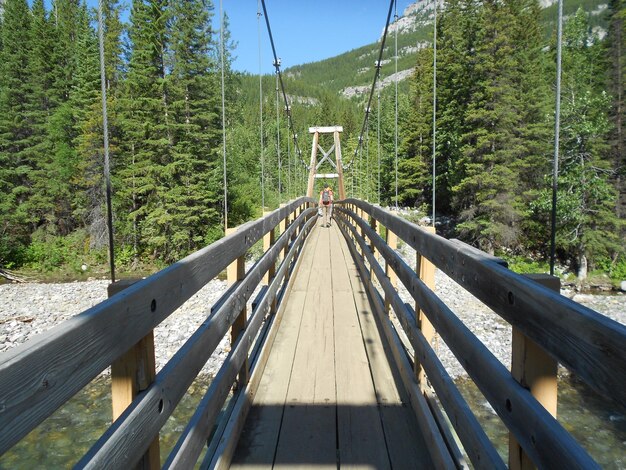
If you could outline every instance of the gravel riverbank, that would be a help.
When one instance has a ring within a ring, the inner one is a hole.
[[[57,284],[0,284],[0,354],[55,326],[65,320],[106,299],[107,280]],[[510,364],[511,329],[508,324],[442,273],[436,272],[436,292],[443,300],[486,345],[507,368]],[[157,368],[160,369],[205,319],[211,307],[225,291],[227,286],[225,281],[215,280],[209,283],[159,326],[155,332]],[[575,300],[621,323],[626,325],[626,295],[620,294],[611,296],[599,295],[575,294]],[[442,361],[453,377],[464,376],[464,371],[442,341],[438,339],[436,346]],[[203,372],[214,375],[229,349],[228,341],[225,337]],[[415,259],[408,247],[403,247],[402,252],[406,259]],[[410,298],[405,290],[401,288],[401,296],[409,303]],[[563,291],[566,296],[573,294]]]

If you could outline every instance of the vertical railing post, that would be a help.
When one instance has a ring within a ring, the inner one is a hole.
[[[521,385],[529,390],[539,403],[556,418],[557,410],[557,381],[558,363],[542,348],[513,326],[512,335],[512,357],[511,374]],[[510,432],[509,435],[509,468],[515,470],[528,470],[536,468],[528,456]],[[556,292],[560,292],[560,278],[546,274],[528,274],[527,277]]]
[[[396,290],[398,281],[397,275],[390,265],[388,261],[385,261],[385,272],[390,281],[391,284]],[[388,228],[390,227],[386,227],[386,243],[391,249],[395,251],[397,247],[397,235]],[[391,303],[390,298],[385,294],[385,308],[388,314],[390,313]]]
[[[228,285],[232,285],[245,278],[245,254],[233,260],[233,262],[227,267],[227,281]],[[231,346],[233,345],[245,329],[247,325],[247,308],[245,304],[237,316],[231,327]],[[248,358],[246,358],[239,372],[238,384],[238,388],[245,387],[249,379],[249,369]],[[227,229],[226,233],[227,235],[237,230],[234,228],[232,229]]]
[[[290,215],[292,214],[288,214],[285,218],[280,221],[279,226],[279,230],[281,237],[288,227],[290,223]],[[279,256],[279,261],[280,261],[284,260],[287,254],[289,247],[287,243],[284,248],[281,252]],[[287,204],[281,203],[279,207],[283,209],[286,205]]]
[[[153,330],[151,331],[128,351],[118,359],[112,363],[111,368],[112,406],[113,422],[119,417],[138,394],[147,389],[150,384],[154,382],[156,371],[156,367]],[[137,469],[151,470],[160,468],[159,436],[157,435],[144,455],[137,465]],[[134,284],[138,280],[121,280],[108,286],[108,296],[111,297]]]
[[[430,290],[435,290],[435,266],[421,253],[416,253],[416,272],[418,276]],[[423,335],[430,345],[435,335],[435,330],[432,324],[426,316],[424,312],[416,302],[415,309],[418,325]],[[426,389],[426,379],[425,372],[420,363],[416,354],[414,360],[414,365],[416,377],[422,391]],[[423,227],[423,229],[430,233],[435,233],[435,227]]]
[[[267,252],[275,242],[275,228],[266,233],[263,238],[263,253]],[[263,281],[263,285],[269,285],[275,274],[275,264],[274,262],[264,276]],[[265,216],[271,212],[264,212],[264,216]]]
[[[372,216],[370,216],[370,225],[371,229],[375,232],[377,232],[378,228],[378,224],[376,219]],[[373,239],[370,239],[370,245],[369,245],[371,253],[373,254],[374,259],[376,259],[376,250],[375,246],[374,241]],[[370,283],[373,282],[374,274],[373,269],[374,268],[370,266]]]

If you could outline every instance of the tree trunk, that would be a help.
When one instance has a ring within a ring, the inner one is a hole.
[[[578,282],[581,283],[585,281],[587,277],[588,271],[588,264],[586,255],[582,251],[578,256],[578,272],[577,274]]]

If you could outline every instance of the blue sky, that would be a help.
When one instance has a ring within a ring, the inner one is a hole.
[[[278,55],[282,63],[282,69],[334,56],[346,51],[374,42],[378,39],[383,30],[390,2],[386,0],[266,0],[266,6]],[[223,0],[223,7],[229,18],[232,37],[237,43],[236,58],[233,66],[236,70],[259,73],[259,48],[257,18],[257,0]],[[263,73],[273,73],[273,57],[264,18],[262,18],[261,40],[262,44],[261,59]],[[398,0],[397,5],[398,16],[414,1],[409,0]],[[219,11],[219,0],[214,0],[217,14]]]

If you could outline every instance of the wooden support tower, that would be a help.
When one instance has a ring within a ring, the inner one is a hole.
[[[313,139],[307,193],[307,197],[313,197],[314,185],[315,179],[319,178],[330,179],[338,179],[339,200],[343,200],[346,196],[345,191],[341,153],[340,134],[343,130],[342,126],[330,126],[328,127],[309,127],[309,133],[313,135]],[[327,153],[319,144],[320,134],[333,134],[334,138],[334,144]],[[318,170],[326,160],[335,168],[336,173],[318,173]],[[317,160],[317,154],[319,148],[323,155],[319,162]],[[335,162],[329,158],[334,151],[335,155]]]

